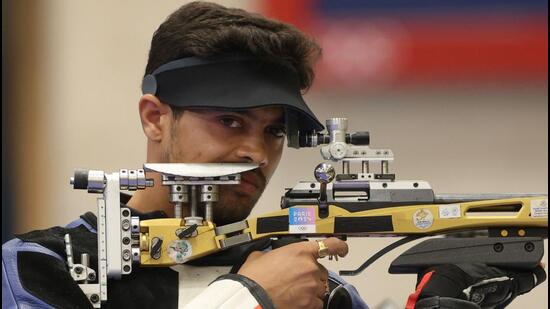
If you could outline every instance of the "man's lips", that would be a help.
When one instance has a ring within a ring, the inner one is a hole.
[[[254,193],[262,188],[264,183],[259,175],[258,175],[254,172],[246,172],[241,175],[241,183],[239,184],[239,188],[246,193]]]

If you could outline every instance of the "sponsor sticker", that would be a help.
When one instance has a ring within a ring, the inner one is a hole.
[[[547,218],[548,216],[548,200],[546,199],[533,199],[535,200],[531,200],[531,217],[534,218]]]
[[[413,222],[416,227],[420,229],[426,229],[432,226],[433,224],[434,219],[433,215],[431,211],[427,209],[418,209],[413,215]]]
[[[167,252],[169,256],[174,262],[179,263],[184,263],[192,254],[192,247],[187,240],[181,239],[179,240],[172,241],[168,247]]]
[[[316,223],[315,225],[316,217],[316,207],[291,207],[289,210],[289,233],[293,234],[300,233],[316,233]]]
[[[440,205],[439,208],[439,218],[444,219],[456,218],[460,218],[461,216],[461,209],[460,204],[449,204],[445,205]]]

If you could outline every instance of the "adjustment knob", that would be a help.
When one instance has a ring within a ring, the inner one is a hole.
[[[336,142],[329,145],[329,151],[332,160],[339,160],[343,159],[346,155],[347,149],[348,148],[347,144],[346,144],[342,142]]]
[[[81,169],[77,169],[74,173],[74,176],[70,178],[70,184],[74,186],[73,187],[74,189],[87,190],[88,188],[88,170]]]
[[[348,122],[347,118],[330,118],[326,120],[327,131],[331,131],[338,130],[346,132],[348,127]]]

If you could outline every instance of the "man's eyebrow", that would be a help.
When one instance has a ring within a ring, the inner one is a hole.
[[[196,113],[200,113],[205,114],[211,112],[223,113],[224,112],[241,114],[246,116],[250,116],[251,112],[248,110],[234,110],[223,108],[215,108],[207,107],[209,108],[195,107],[189,108],[189,110]]]
[[[273,121],[274,123],[284,125],[286,124],[286,118],[284,112],[280,117]]]
[[[238,114],[242,114],[240,115],[251,117],[252,115],[251,111],[249,110],[228,110],[226,111]]]
[[[220,109],[212,108],[196,108],[198,109],[193,109],[194,112],[203,113],[207,113],[210,111],[218,112],[222,113],[225,112],[238,114],[249,118],[255,118],[252,111],[244,109],[242,110],[234,110],[219,108]],[[285,113],[282,113],[281,116],[276,119],[273,120],[272,123],[285,125],[284,124],[286,123],[285,118]]]

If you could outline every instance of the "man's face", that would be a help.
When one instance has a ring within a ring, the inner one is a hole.
[[[227,185],[219,186],[219,202],[214,205],[214,221],[217,225],[221,225],[241,220],[247,217],[262,193],[280,161],[285,140],[284,112],[282,107],[263,107],[239,111],[218,110],[210,109],[189,109],[184,111],[178,120],[174,120],[170,134],[170,139],[165,148],[163,161],[173,163],[258,163],[260,168],[242,174],[241,183],[237,185]]]

